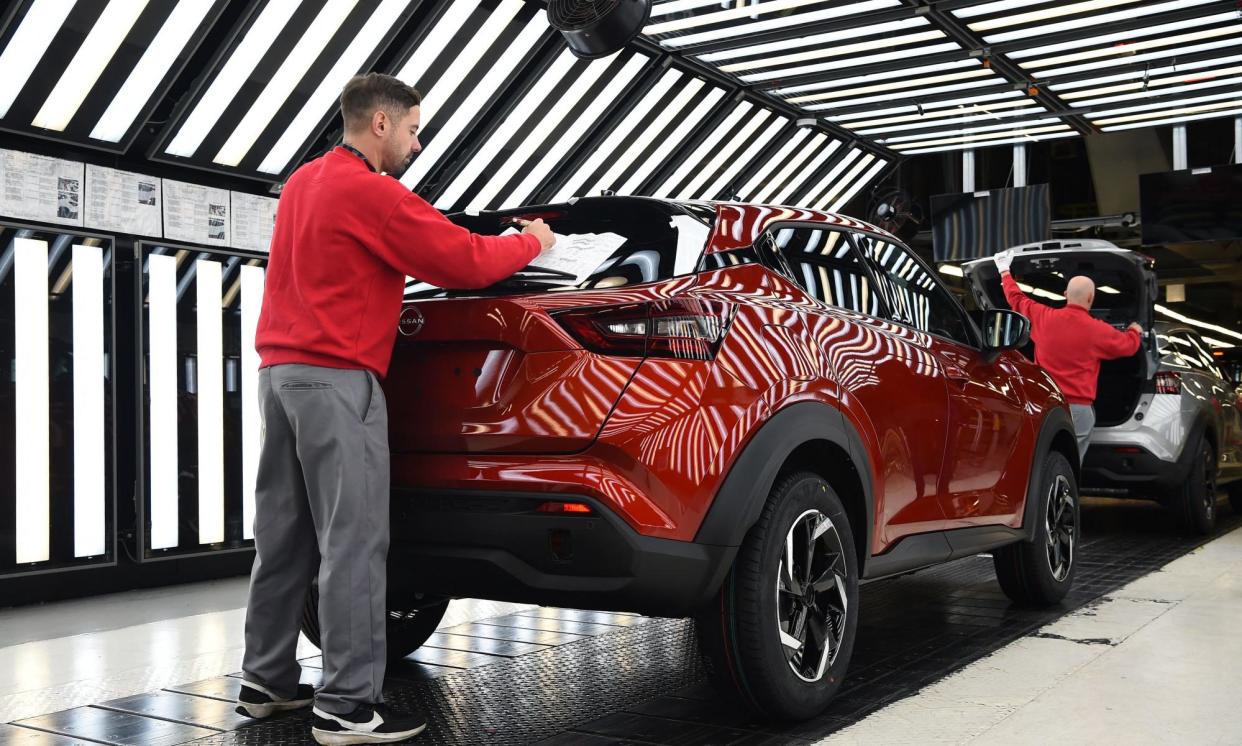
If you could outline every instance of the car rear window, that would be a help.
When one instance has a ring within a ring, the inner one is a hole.
[[[411,278],[407,281],[406,298],[425,298],[532,293],[619,287],[665,280],[695,272],[699,267],[714,218],[714,210],[706,206],[670,204],[653,200],[616,197],[583,198],[576,203],[472,214],[464,213],[449,215],[452,221],[478,234],[498,235],[512,229],[514,219],[543,219],[558,235],[614,233],[626,241],[582,281],[575,284],[562,279],[523,273],[484,290],[445,290]]]

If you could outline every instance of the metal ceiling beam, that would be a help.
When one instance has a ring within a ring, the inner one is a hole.
[[[917,9],[917,13],[925,15],[934,26],[944,31],[951,38],[957,41],[969,50],[975,51],[982,57],[986,48],[990,48],[976,32],[972,31],[961,21],[938,5],[931,6],[922,4],[922,0],[904,0],[907,4]],[[992,69],[1015,85],[1024,87],[1031,82],[1031,76],[1006,57],[993,51],[988,57]],[[1036,88],[1035,98],[1049,111],[1065,111],[1070,108],[1056,96],[1047,90],[1041,82]],[[1074,115],[1061,115],[1064,121],[1081,134],[1093,134],[1100,131],[1084,118]]]
[[[743,34],[730,38],[672,48],[668,49],[682,55],[699,55],[768,43],[782,41],[836,31],[847,30],[907,19],[913,17],[914,13],[909,8],[895,8],[869,14],[791,26],[766,32]],[[666,37],[666,42],[677,37]],[[894,32],[895,35],[907,32]]]

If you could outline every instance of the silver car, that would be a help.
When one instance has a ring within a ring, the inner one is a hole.
[[[1153,261],[1148,257],[1101,240],[1047,241],[1018,247],[1011,271],[1030,296],[1055,307],[1064,305],[1063,291],[1068,278],[1083,274],[1096,281],[1097,293],[1092,315],[1123,330],[1133,320],[1148,330],[1138,353],[1129,358],[1102,363],[1095,406],[1097,422],[1081,467],[1082,493],[1156,499],[1167,505],[1190,531],[1206,535],[1216,526],[1216,486],[1232,482],[1230,492],[1236,496],[1242,480],[1242,412],[1235,404],[1234,387],[1224,378],[1199,334],[1189,325],[1154,321],[1157,286]],[[1008,308],[993,261],[981,260],[963,265],[975,301],[984,308]],[[1025,352],[1033,356],[1033,343]]]

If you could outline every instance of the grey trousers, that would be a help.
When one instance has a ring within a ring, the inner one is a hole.
[[[371,372],[300,365],[280,365],[260,370],[258,391],[263,430],[256,485],[254,531],[256,548],[245,625],[244,678],[263,684],[284,698],[295,694],[301,673],[295,653],[307,589],[317,572],[324,685],[316,694],[317,707],[335,714],[348,714],[361,704],[381,703],[386,659],[386,560],[389,544],[389,459],[386,400],[376,378]]]
[[[1090,437],[1096,421],[1096,416],[1092,405],[1071,404],[1070,409],[1074,428],[1077,439],[1080,462],[1085,456],[1088,446]]]

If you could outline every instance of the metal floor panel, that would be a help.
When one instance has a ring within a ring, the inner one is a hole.
[[[806,744],[826,736],[1000,648],[1162,566],[1204,543],[1171,530],[1169,515],[1152,504],[1091,500],[1084,509],[1084,540],[1074,591],[1064,605],[1050,612],[1014,609],[996,584],[990,558],[974,557],[897,579],[869,584],[862,589],[859,634],[846,684],[827,712],[810,721],[788,727],[760,721],[720,699],[704,679],[691,624],[684,620],[651,619],[630,615],[550,609],[532,609],[440,630],[429,647],[390,668],[384,696],[397,707],[417,706],[429,715],[429,728],[414,744],[664,744],[668,746]],[[165,737],[169,727],[198,727],[193,744],[301,744],[309,742],[309,713],[295,713],[229,730],[220,706],[232,696],[236,686],[225,677],[175,687],[144,700],[105,703],[127,713],[91,708],[97,714],[72,716],[66,713],[32,719],[42,729],[67,733],[58,724],[101,718],[101,713],[137,718],[144,712],[160,717],[147,727]],[[78,724],[72,735],[119,743],[133,730],[112,730],[111,739],[95,735]],[[67,742],[15,740],[31,731],[0,728],[0,744]],[[1242,519],[1225,510],[1218,534],[1242,526]],[[191,694],[212,703],[195,708],[176,698]],[[304,661],[307,680],[318,676],[318,658]],[[127,720],[115,724],[139,729],[141,721]]]

